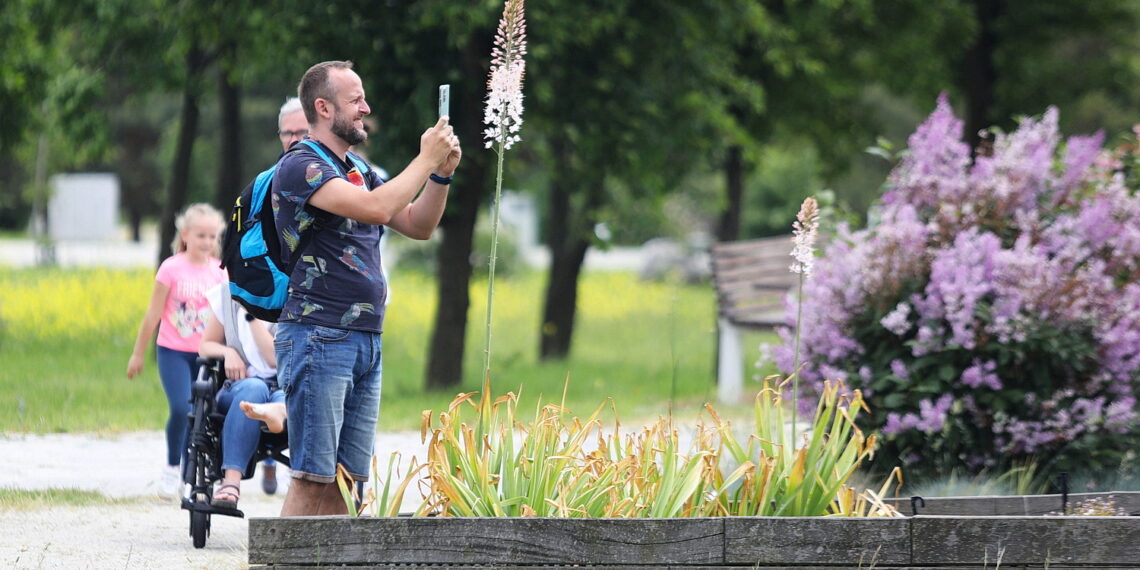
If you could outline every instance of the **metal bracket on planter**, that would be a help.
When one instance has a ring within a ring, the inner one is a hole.
[[[1067,472],[1061,472],[1059,475],[1059,485],[1061,493],[1062,504],[1061,511],[1062,515],[1069,515],[1068,510],[1069,478]]]
[[[918,512],[918,507],[920,503],[922,508],[925,508],[925,501],[923,497],[919,496],[912,496],[910,499],[912,514],[912,516],[917,516]]]

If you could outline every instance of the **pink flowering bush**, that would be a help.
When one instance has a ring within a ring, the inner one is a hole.
[[[1012,133],[997,133],[991,145],[973,160],[959,121],[943,95],[931,115],[908,140],[909,148],[889,177],[876,222],[860,232],[841,227],[805,284],[800,335],[802,387],[821,387],[824,380],[843,380],[862,391],[871,408],[870,421],[884,435],[882,452],[901,461],[910,475],[946,475],[952,470],[1001,467],[1016,459],[1036,458],[1042,471],[1114,469],[1137,442],[1137,392],[1140,387],[1140,203],[1135,140],[1115,150],[1103,150],[1103,134],[1062,138],[1057,129],[1058,110],[1050,108],[1039,118],[1025,118]],[[783,330],[785,342],[773,355],[786,373],[794,368],[791,330]],[[795,304],[790,304],[788,323],[794,326]]]

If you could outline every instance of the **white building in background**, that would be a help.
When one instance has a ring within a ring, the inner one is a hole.
[[[39,226],[40,220],[32,220],[33,232],[26,238],[0,238],[0,266],[25,267],[40,265],[57,265],[65,267],[141,267],[154,268],[158,249],[154,236],[146,235],[141,243],[130,242],[119,222],[120,186],[117,176],[109,173],[73,173],[52,176],[49,180],[51,194],[47,206],[48,218],[46,232]],[[38,242],[37,237],[46,234],[47,242]]]
[[[111,173],[74,173],[54,175],[50,180],[51,192],[48,208],[48,233],[53,241],[108,241],[120,239],[118,223],[119,217],[120,187],[118,177]]]
[[[539,241],[539,220],[538,207],[533,195],[506,190],[501,194],[500,207],[500,222],[514,234],[519,251],[525,263],[530,266],[543,266],[549,263],[549,252]]]

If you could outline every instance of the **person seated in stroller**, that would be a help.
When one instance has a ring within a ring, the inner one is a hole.
[[[279,404],[284,409],[285,393],[277,388],[273,325],[252,317],[241,305],[230,299],[227,282],[208,291],[207,297],[213,316],[207,323],[199,349],[200,356],[222,360],[226,379],[217,396],[218,411],[225,415],[222,431],[222,458],[223,480],[213,495],[211,506],[235,509],[240,498],[241,480],[257,449],[261,436],[261,421],[250,416],[241,408],[245,405]],[[280,433],[284,427],[282,423],[275,426]]]

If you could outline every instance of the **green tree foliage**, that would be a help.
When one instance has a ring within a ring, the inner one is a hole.
[[[546,241],[553,254],[541,328],[540,355],[545,358],[564,357],[570,350],[576,306],[577,280],[597,222],[614,216],[606,211],[614,204],[652,199],[675,189],[714,141],[708,118],[723,118],[724,106],[709,96],[709,88],[731,75],[725,63],[731,61],[723,43],[708,40],[732,33],[733,23],[728,4],[716,2],[628,2],[561,3],[532,6],[529,12],[531,36],[542,40],[532,43],[528,87],[528,127],[541,167],[548,173]]]
[[[1012,129],[1016,117],[1050,105],[1058,105],[1066,109],[1076,106],[1080,111],[1062,125],[1080,132],[1106,127],[1115,131],[1127,129],[1130,120],[1120,114],[1120,107],[1126,103],[1135,103],[1136,56],[1139,39],[1135,31],[1140,20],[1140,5],[1130,0],[1107,0],[1096,2],[1014,2],[1007,0],[971,0],[961,4],[970,10],[972,34],[966,44],[970,49],[960,57],[949,59],[958,72],[955,77],[956,91],[967,101],[966,127],[971,136],[990,125]]]
[[[103,160],[109,150],[105,114],[99,111],[105,107],[105,84],[94,57],[79,29],[69,26],[59,26],[55,23],[69,16],[66,8],[34,0],[15,0],[0,6],[0,49],[4,55],[0,59],[0,103],[6,110],[0,118],[0,127],[6,134],[0,141],[0,162],[11,165],[0,177],[4,190],[0,208],[26,209],[32,200],[42,203],[47,194],[46,181],[49,175],[81,164]],[[14,223],[22,222],[24,216],[8,215]]]

